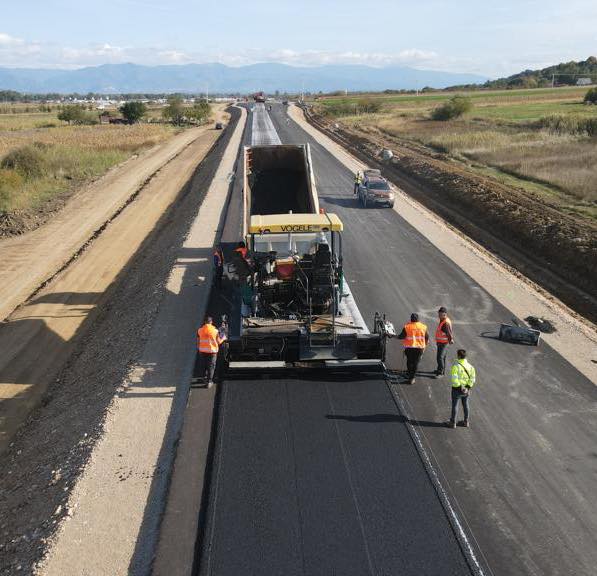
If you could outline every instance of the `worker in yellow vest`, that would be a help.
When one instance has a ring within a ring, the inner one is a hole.
[[[354,195],[358,194],[359,187],[360,187],[362,183],[362,179],[361,172],[357,171],[354,178]]]
[[[450,420],[446,422],[446,426],[450,428],[456,428],[456,418],[459,399],[463,405],[464,419],[457,424],[465,427],[469,427],[469,404],[470,392],[476,381],[476,371],[466,358],[467,354],[465,349],[459,349],[457,352],[457,358],[451,369],[451,400],[452,406]]]
[[[445,370],[445,363],[448,346],[454,342],[452,327],[452,323],[447,313],[447,309],[443,306],[438,309],[439,322],[435,334],[435,338],[437,349],[437,367],[435,371],[435,377],[440,378],[444,376]]]
[[[427,327],[424,323],[419,322],[417,313],[412,313],[410,322],[404,325],[402,331],[399,335],[399,339],[403,340],[404,350],[407,361],[407,374],[409,384],[414,384],[417,370],[420,360],[428,342],[429,338]]]
[[[213,385],[213,379],[217,361],[219,347],[226,339],[226,335],[220,332],[213,324],[213,317],[207,316],[203,325],[197,330],[197,349],[201,358],[201,376],[205,379],[206,385],[210,389]]]

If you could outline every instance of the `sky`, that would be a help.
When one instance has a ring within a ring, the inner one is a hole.
[[[597,53],[597,0],[444,0],[377,0],[370,2],[351,0],[250,0],[28,0],[22,1],[4,0],[0,22],[0,66],[36,68],[72,68],[109,63],[131,62],[148,65],[217,62],[233,66],[262,62],[276,62],[306,66],[326,64],[362,64],[374,66],[400,65],[423,69],[477,73],[490,77],[501,77],[527,69],[539,68],[564,61],[585,59]]]

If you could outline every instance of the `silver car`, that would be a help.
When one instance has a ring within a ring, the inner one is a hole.
[[[391,189],[388,182],[383,177],[365,172],[365,178],[358,190],[358,199],[363,207],[378,205],[382,205],[390,207],[394,207],[395,195]]]

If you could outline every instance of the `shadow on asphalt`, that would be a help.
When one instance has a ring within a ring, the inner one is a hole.
[[[326,419],[335,420],[342,420],[352,422],[377,423],[388,422],[393,422],[406,423],[410,420],[399,414],[391,413],[377,413],[379,414],[361,415],[350,415],[330,414],[326,415]]]
[[[330,414],[326,415],[326,419],[333,420],[340,420],[352,422],[375,423],[394,422],[408,424],[421,427],[445,427],[445,423],[432,421],[423,420],[409,419],[400,414],[390,413],[376,413],[378,414],[360,415],[352,415]]]

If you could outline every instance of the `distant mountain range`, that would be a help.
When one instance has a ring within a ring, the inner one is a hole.
[[[405,67],[392,67],[378,68],[356,65],[331,65],[315,67],[297,67],[281,64],[267,63],[236,67],[214,64],[147,66],[132,64],[109,64],[72,70],[12,68],[0,68],[0,90],[13,90],[25,93],[97,93],[108,94],[137,93],[201,93],[208,89],[210,93],[248,93],[262,90],[268,93],[277,91],[296,93],[302,90],[313,92],[342,90],[355,91],[374,91],[422,88],[426,86],[440,88],[460,84],[484,83],[488,78],[477,75],[421,70]]]

